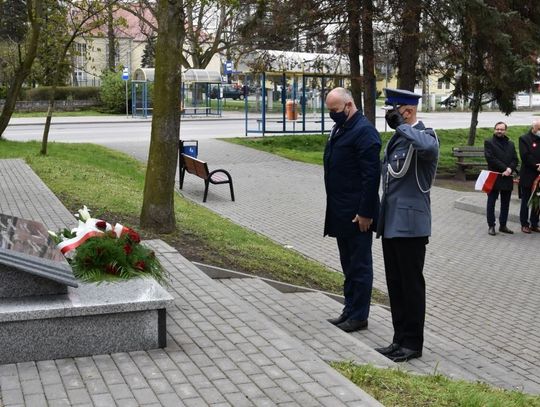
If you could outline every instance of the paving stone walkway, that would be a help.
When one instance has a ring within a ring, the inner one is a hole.
[[[540,393],[540,353],[537,346],[540,336],[540,260],[539,256],[540,234],[522,234],[489,236],[483,210],[485,195],[473,191],[465,193],[439,188],[432,188],[433,235],[427,248],[425,271],[427,287],[426,337],[438,338],[422,359],[446,361],[450,371],[458,377],[481,380],[498,386],[521,389],[533,393]],[[335,269],[341,269],[334,239],[322,237],[325,199],[321,166],[300,163],[218,140],[200,140],[198,157],[209,162],[211,168],[225,168],[231,172],[235,184],[236,202],[231,202],[226,187],[211,185],[206,207],[236,222],[271,238]],[[386,292],[380,241],[374,241],[374,286]],[[203,182],[188,175],[181,194],[202,205]],[[365,342],[373,346],[386,345],[391,338],[389,331],[387,337]],[[518,204],[512,201],[510,221],[516,220]],[[416,361],[408,364],[422,372],[427,368]],[[458,209],[456,201],[464,202],[469,210]],[[512,222],[508,225],[517,232],[520,226]],[[387,311],[382,318],[388,322],[390,317]]]
[[[163,349],[0,365],[0,407],[26,406],[30,407],[53,406],[234,406],[382,406],[377,401],[335,371],[317,353],[269,319],[260,314],[221,284],[211,279],[172,248],[161,241],[145,242],[152,247],[171,276],[169,291],[174,298],[174,305],[167,309],[167,347]],[[0,212],[41,221],[49,228],[72,226],[76,221],[22,160],[0,160]]]

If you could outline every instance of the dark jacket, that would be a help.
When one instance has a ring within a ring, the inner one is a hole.
[[[531,188],[536,177],[540,174],[537,170],[536,164],[540,163],[540,138],[530,131],[519,138],[519,149],[521,161],[520,180],[519,185],[520,187]]]
[[[399,125],[387,145],[384,155],[382,171],[383,194],[377,232],[377,237],[391,238],[414,237],[426,237],[431,235],[431,224],[430,189],[436,172],[439,150],[438,140],[434,131],[426,128],[420,120],[414,127],[408,124]],[[406,158],[410,156],[410,162]]]
[[[484,153],[488,166],[488,170],[501,173],[507,170],[507,168],[511,168],[513,172],[517,173],[518,159],[514,144],[508,137],[498,137],[494,135],[491,139],[484,140]],[[513,188],[513,177],[499,175],[493,189],[498,190],[511,191]]]
[[[373,219],[372,229],[375,230],[379,207],[379,199],[378,192],[380,176],[380,157],[381,141],[379,133],[375,128],[360,112],[356,113],[340,127],[334,126],[324,152],[324,177],[327,199],[324,234],[336,237],[348,237],[360,232],[357,223],[351,222],[356,215]]]

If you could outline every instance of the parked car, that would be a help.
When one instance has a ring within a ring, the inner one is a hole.
[[[226,84],[221,86],[222,94],[222,98],[231,98],[235,100],[244,100],[244,92],[242,87],[236,87],[238,86]],[[210,98],[213,99],[219,98],[220,94],[220,89],[217,85],[211,89]]]

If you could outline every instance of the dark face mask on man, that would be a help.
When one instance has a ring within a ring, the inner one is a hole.
[[[331,119],[335,122],[338,127],[342,126],[346,121],[348,119],[348,115],[345,111],[345,110],[346,104],[343,110],[339,112],[335,112],[331,111],[329,114]]]
[[[390,110],[387,110],[385,114],[385,119],[388,125],[393,129],[395,129],[400,125],[404,123],[404,119],[402,115],[400,114],[398,106],[394,106],[394,108]]]

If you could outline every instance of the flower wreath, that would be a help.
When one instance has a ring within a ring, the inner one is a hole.
[[[532,211],[540,212],[540,174],[534,181],[532,185],[530,198],[528,202],[528,206],[530,207]]]
[[[139,233],[118,223],[113,226],[105,221],[91,217],[88,209],[85,205],[76,215],[80,219],[77,227],[71,230],[65,229],[57,233],[49,232],[59,249],[71,264],[75,277],[84,281],[95,282],[107,280],[126,279],[137,277],[152,277],[161,283],[165,282],[165,273],[153,251],[142,245]]]

